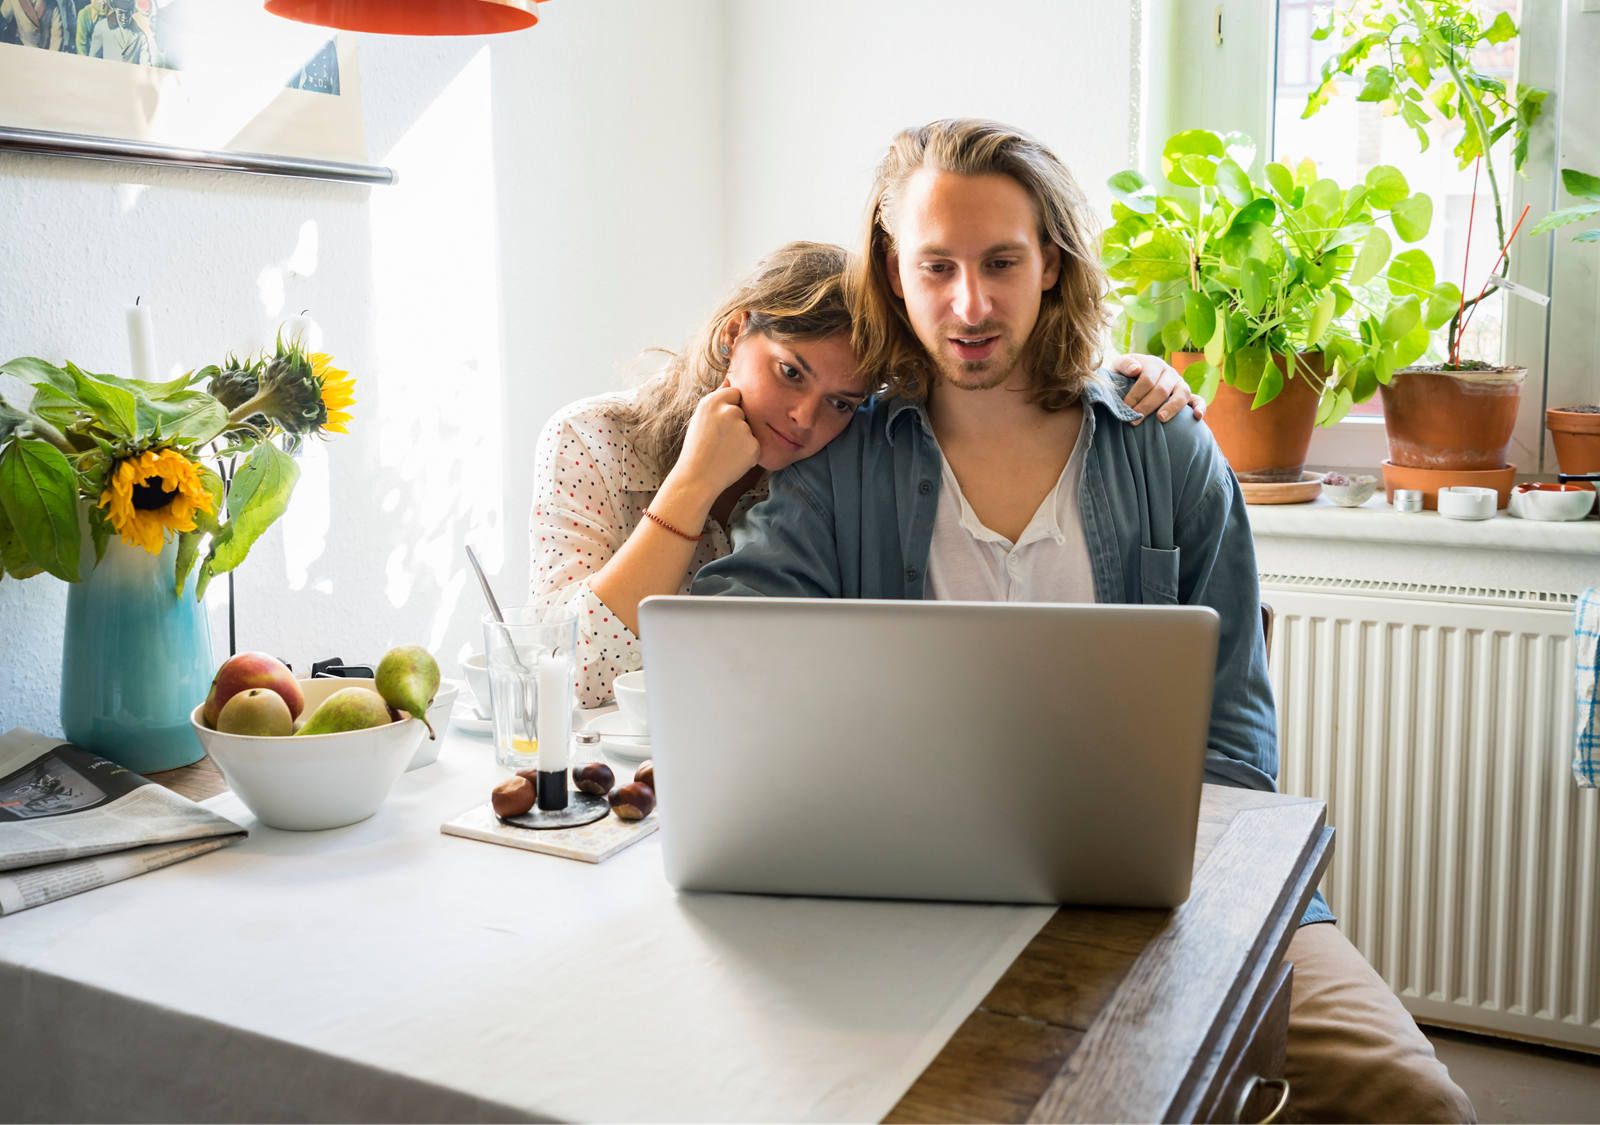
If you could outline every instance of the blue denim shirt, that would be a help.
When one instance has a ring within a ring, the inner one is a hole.
[[[1254,548],[1242,492],[1208,430],[1186,410],[1166,424],[1128,425],[1137,415],[1121,400],[1128,381],[1113,375],[1086,385],[1083,399],[1085,456],[1080,491],[1080,514],[1098,603],[1204,604],[1218,611],[1221,625],[1205,771],[1207,781],[1261,790],[1273,790],[1278,767],[1275,712],[1267,670]],[[693,582],[694,594],[921,599],[941,481],[942,459],[924,408],[915,402],[878,398],[863,405],[845,432],[818,454],[772,476],[769,497],[733,529],[734,553],[703,566]],[[1332,919],[1319,892],[1304,916],[1305,923]]]

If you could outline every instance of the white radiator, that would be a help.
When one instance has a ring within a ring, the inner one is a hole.
[[[1337,828],[1334,857],[1323,887],[1343,929],[1419,1020],[1600,1052],[1600,792],[1576,788],[1571,771],[1573,728],[1573,596],[1566,594],[1263,575],[1261,598],[1275,610],[1269,660],[1279,719],[1282,789],[1327,800],[1329,823]]]

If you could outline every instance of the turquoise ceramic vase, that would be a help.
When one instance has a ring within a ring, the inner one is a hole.
[[[69,589],[63,650],[60,716],[66,739],[142,775],[198,762],[204,752],[189,723],[190,712],[205,699],[214,669],[209,626],[204,607],[195,600],[193,572],[181,597],[174,590],[176,544],[168,544],[157,556],[112,537],[101,560]]]

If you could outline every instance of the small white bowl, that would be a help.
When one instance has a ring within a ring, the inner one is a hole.
[[[1573,485],[1525,484],[1512,489],[1509,507],[1512,514],[1524,519],[1543,521],[1571,521],[1585,518],[1595,504],[1596,492]]]
[[[371,816],[382,803],[396,779],[404,772],[426,730],[422,722],[410,718],[363,730],[316,735],[262,737],[227,734],[205,727],[201,715],[203,703],[191,713],[191,723],[202,745],[219,767],[231,789],[265,826],[290,830],[319,830],[351,824]],[[305,696],[305,715],[310,713],[336,690],[361,684],[341,677],[299,681]]]
[[[1462,520],[1485,520],[1494,516],[1498,503],[1498,494],[1495,489],[1471,486],[1444,486],[1438,490],[1436,503],[1439,515],[1448,518]]]
[[[470,654],[462,663],[462,672],[467,684],[471,699],[480,717],[489,717],[492,713],[489,679],[486,664],[486,655],[481,652]]]
[[[436,736],[430,739],[425,731],[406,769],[406,773],[430,764],[436,760],[448,729],[454,704],[463,686],[460,680],[442,679],[432,704],[427,708],[426,715]]]
[[[649,725],[646,704],[646,689],[643,669],[618,675],[613,682],[613,691],[620,712],[631,729],[638,733],[648,733]]]
[[[1359,506],[1372,497],[1376,490],[1378,482],[1376,476],[1365,475],[1351,478],[1351,483],[1342,485],[1330,484],[1325,477],[1322,483],[1322,493],[1337,505],[1349,507]]]

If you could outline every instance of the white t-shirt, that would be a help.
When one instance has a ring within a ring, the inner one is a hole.
[[[1075,603],[1095,602],[1093,575],[1079,514],[1079,495],[1088,426],[1084,424],[1054,489],[1046,496],[1015,544],[982,524],[964,496],[948,461],[941,456],[942,487],[934,524],[927,570],[926,598],[937,600]]]

